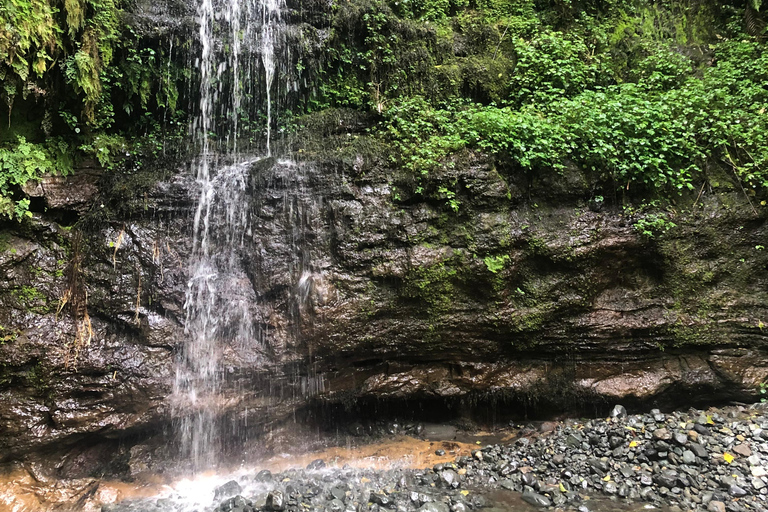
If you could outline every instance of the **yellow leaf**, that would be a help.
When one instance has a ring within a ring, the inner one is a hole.
[[[609,482],[611,479],[610,475],[606,475],[602,480],[606,482]]]
[[[465,490],[463,490],[460,492],[463,496],[467,496],[469,493],[469,491]]]
[[[723,457],[726,462],[726,463],[730,464],[735,458],[732,454],[725,452],[723,455]]]
[[[564,487],[562,483],[560,483],[559,486],[559,488],[562,493],[566,493],[567,491],[565,487]]]
[[[479,445],[481,444],[481,441],[476,441],[476,444]]]
[[[289,482],[290,480],[290,478],[285,478],[281,481],[284,482]]]
[[[634,441],[634,440],[630,442],[629,447],[632,448],[636,447],[638,445],[637,441]]]
[[[362,477],[360,481],[362,482],[360,483],[370,483],[371,481],[371,480],[365,477]]]
[[[633,427],[629,426],[625,426],[625,429],[632,431],[636,431],[637,429]]]
[[[714,424],[714,422],[711,416],[709,414],[706,418],[708,424]]]

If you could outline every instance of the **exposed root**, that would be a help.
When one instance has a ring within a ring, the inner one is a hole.
[[[65,361],[65,367],[76,366],[78,357],[82,348],[89,345],[93,336],[92,326],[87,307],[88,295],[82,275],[82,253],[81,249],[82,241],[82,236],[80,232],[75,232],[72,243],[72,256],[65,273],[67,281],[67,287],[60,299],[56,314],[57,321],[64,308],[68,307],[75,329],[76,334],[72,344],[68,346]]]

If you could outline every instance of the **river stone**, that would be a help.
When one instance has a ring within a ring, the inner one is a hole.
[[[610,417],[613,418],[626,418],[627,416],[627,412],[624,406],[620,405],[615,405],[611,411],[610,413]]]
[[[726,508],[724,503],[720,501],[717,501],[713,500],[708,503],[707,507],[707,511],[710,512],[726,512]]]
[[[282,492],[278,490],[272,490],[267,496],[265,506],[267,510],[278,512],[285,509],[285,501],[284,496]]]
[[[523,492],[522,497],[523,500],[532,505],[538,507],[548,507],[553,505],[550,499],[542,495],[537,493],[530,488],[526,488]]]
[[[451,512],[468,512],[468,508],[466,504],[460,501],[458,501],[451,504],[450,509]]]
[[[684,464],[691,465],[695,464],[696,460],[696,458],[693,452],[689,450],[685,450],[682,456],[682,460]]]
[[[242,492],[242,488],[236,480],[231,480],[215,488],[214,493],[214,500],[231,497],[239,494]]]
[[[272,473],[268,470],[264,469],[264,470],[259,471],[253,479],[257,482],[271,482],[273,479]]]
[[[333,512],[341,512],[345,510],[345,506],[343,502],[340,499],[334,498],[329,504],[327,508],[328,511]]]
[[[432,502],[426,503],[417,510],[420,512],[450,512],[449,507],[444,503],[440,502],[436,502]]]
[[[732,448],[733,452],[743,457],[748,457],[752,455],[752,451],[748,443],[742,443]]]
[[[379,505],[383,507],[388,508],[392,505],[392,501],[389,496],[383,493],[377,492],[370,492],[369,502]]]
[[[320,470],[326,467],[326,463],[321,459],[315,459],[307,465],[306,469],[311,471],[315,471]]]
[[[674,488],[678,480],[678,475],[676,471],[672,470],[663,470],[660,474],[656,475],[653,479],[658,485],[668,488]]]
[[[439,482],[445,487],[457,489],[460,485],[460,481],[459,476],[453,469],[449,469],[443,471],[439,473]]]
[[[698,443],[690,443],[690,448],[694,453],[698,457],[706,460],[709,456],[707,449],[702,445]]]
[[[731,496],[738,497],[743,497],[749,494],[748,493],[748,492],[737,484],[731,484],[728,489],[728,491]]]

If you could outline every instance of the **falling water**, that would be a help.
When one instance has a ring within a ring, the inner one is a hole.
[[[239,153],[240,116],[251,117],[258,106],[246,104],[255,86],[252,82],[263,76],[267,102],[266,155],[270,154],[271,92],[274,77],[276,40],[280,33],[281,0],[200,0],[198,10],[201,51],[197,64],[201,86],[198,114],[191,126],[193,136],[200,146],[200,155],[192,166],[199,192],[193,226],[193,246],[185,304],[185,325],[186,341],[177,364],[174,392],[176,414],[183,454],[188,456],[196,469],[214,465],[222,444],[221,427],[218,423],[224,400],[220,392],[223,378],[222,357],[225,347],[258,342],[248,304],[253,302],[252,287],[240,261],[243,241],[249,229],[247,185],[249,169],[259,157],[245,157]],[[260,54],[263,70],[251,70],[250,57],[255,51]]]

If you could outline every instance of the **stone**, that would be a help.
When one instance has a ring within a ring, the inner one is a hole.
[[[231,497],[239,494],[242,492],[242,488],[238,482],[234,480],[231,480],[214,489],[214,500]]]
[[[728,489],[728,491],[731,496],[738,497],[743,497],[749,494],[745,489],[736,484],[731,484]]]
[[[743,457],[748,457],[752,455],[752,451],[748,443],[741,443],[741,444],[734,446],[732,449],[733,452]]]
[[[273,480],[273,476],[271,472],[270,471],[265,469],[258,472],[254,478],[254,481],[263,483],[266,482],[270,482]]]
[[[279,512],[285,510],[285,500],[284,496],[282,492],[278,490],[274,490],[269,492],[266,499],[265,508],[270,511]]]
[[[615,405],[611,411],[610,413],[610,417],[612,418],[616,418],[620,419],[628,417],[627,416],[627,412],[624,406],[620,405]]]
[[[653,436],[655,439],[664,440],[669,440],[673,437],[672,436],[668,429],[664,428],[660,428],[653,431]]]
[[[710,512],[726,512],[726,508],[724,503],[720,501],[713,500],[708,503],[707,507],[707,511]]]
[[[667,488],[671,488],[675,487],[678,481],[678,473],[673,470],[664,470],[659,474],[654,476],[653,480],[659,485]]]
[[[389,496],[381,492],[371,492],[369,496],[369,502],[379,505],[385,508],[390,508],[392,504],[392,501]]]
[[[449,506],[444,503],[432,501],[421,506],[418,510],[420,512],[450,512]]]
[[[689,450],[685,450],[683,453],[682,458],[683,463],[688,465],[692,465],[696,463],[696,457],[693,452]]]
[[[526,488],[522,494],[522,499],[528,503],[536,507],[548,507],[553,505],[550,499],[542,495],[537,493],[530,488]]]
[[[709,458],[709,453],[706,448],[702,445],[698,443],[690,443],[690,449],[696,456],[705,460]]]
[[[439,481],[441,485],[445,487],[454,489],[459,487],[460,485],[459,475],[453,469],[444,470],[439,473]]]
[[[310,471],[315,471],[320,470],[326,467],[326,463],[321,459],[315,459],[307,465],[306,469]]]

